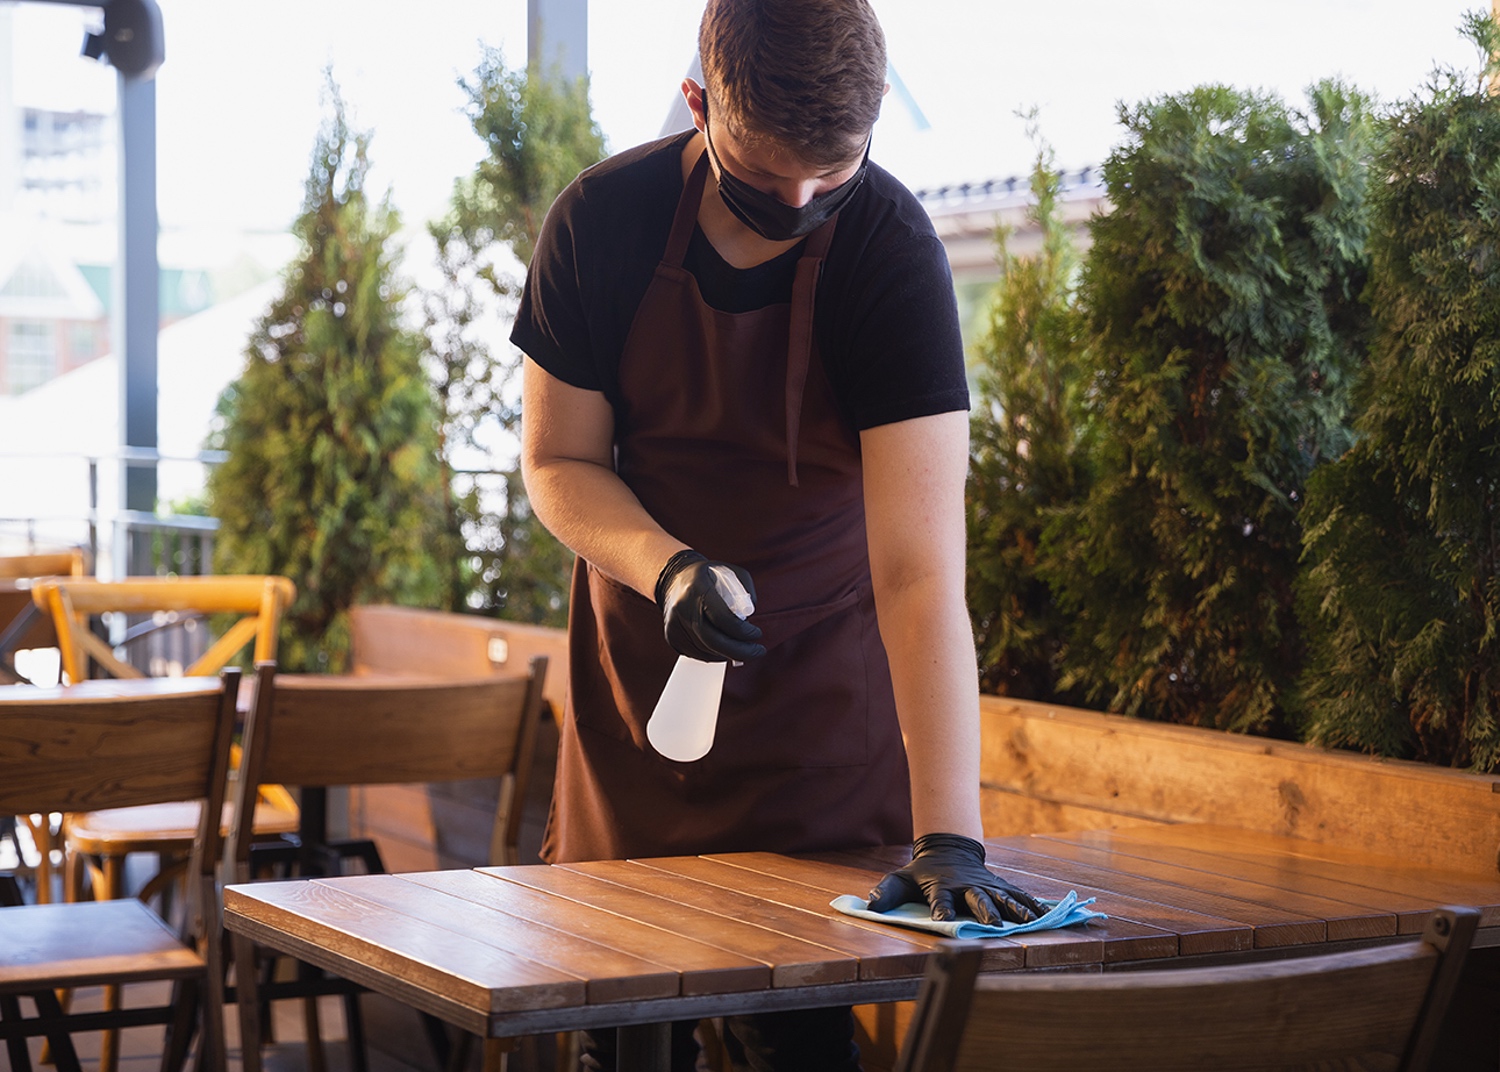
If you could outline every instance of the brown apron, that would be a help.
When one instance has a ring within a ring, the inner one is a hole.
[[[813,301],[836,217],[810,235],[797,265],[792,301],[737,315],[710,309],[683,263],[708,172],[702,156],[684,186],[664,256],[634,318],[621,361],[616,423],[616,470],[653,518],[680,540],[709,557],[745,567],[754,580],[766,656],[727,670],[714,747],[699,761],[677,764],[658,755],[645,738],[645,726],[678,656],[665,642],[657,604],[580,560],[574,568],[570,610],[570,686],[543,857],[551,862],[728,851],[801,851],[908,842],[911,836],[908,774],[884,648],[879,637],[868,565],[858,436],[841,417],[813,340]]]

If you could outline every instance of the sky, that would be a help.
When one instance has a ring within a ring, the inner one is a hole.
[[[894,93],[875,132],[872,156],[915,189],[1026,173],[1036,153],[1017,110],[1037,108],[1040,130],[1065,168],[1100,163],[1120,138],[1116,107],[1212,81],[1270,90],[1298,104],[1314,80],[1337,75],[1388,102],[1414,94],[1438,63],[1473,70],[1477,55],[1455,28],[1474,0],[1271,0],[1235,5],[1193,0],[872,0],[885,29],[891,62],[926,120],[925,128]],[[526,0],[161,0],[168,56],[158,75],[159,213],[164,226],[283,231],[296,214],[322,105],[323,70],[330,65],[358,126],[372,131],[372,180],[413,223],[442,214],[455,180],[470,170],[483,149],[464,117],[458,80],[474,70],[484,45],[500,48],[511,65],[524,64]],[[589,27],[593,110],[613,152],[657,136],[693,55],[703,0],[591,0]],[[98,21],[97,10],[23,1],[14,7],[16,98],[22,104],[113,109],[115,72],[78,55],[84,24]]]

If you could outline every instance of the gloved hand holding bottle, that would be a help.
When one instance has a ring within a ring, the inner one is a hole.
[[[685,550],[672,556],[661,571],[655,587],[656,601],[662,610],[665,636],[669,645],[681,655],[705,662],[742,662],[764,655],[766,650],[758,641],[762,631],[732,608],[714,574],[715,569],[732,571],[747,595],[753,610],[755,590],[749,573],[740,567],[711,561],[697,551]]]
[[[995,926],[1006,922],[1025,923],[1045,915],[1047,908],[1030,895],[998,877],[986,868],[984,844],[958,834],[932,833],[918,837],[913,844],[913,858],[907,866],[885,876],[870,893],[869,910],[882,913],[907,902],[930,904],[932,920],[953,920],[960,906],[965,906],[978,922]]]

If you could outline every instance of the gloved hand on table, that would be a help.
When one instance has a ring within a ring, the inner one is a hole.
[[[679,654],[705,662],[744,661],[764,655],[766,650],[758,641],[762,630],[732,612],[716,584],[712,566],[725,566],[733,572],[753,602],[755,595],[753,583],[747,571],[729,564],[712,562],[696,551],[684,550],[672,556],[660,572],[655,588],[656,603],[662,608],[666,641]]]
[[[1025,923],[1045,915],[1047,908],[1030,895],[993,874],[985,866],[985,849],[981,843],[963,835],[935,833],[918,837],[913,844],[913,858],[907,866],[886,875],[870,893],[869,910],[882,913],[907,902],[928,902],[933,920],[953,920],[964,905],[978,922],[997,926],[1005,922]]]

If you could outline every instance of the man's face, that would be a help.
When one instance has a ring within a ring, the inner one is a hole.
[[[719,167],[726,169],[736,178],[792,207],[802,207],[818,195],[836,189],[855,176],[863,160],[863,147],[845,163],[831,168],[815,167],[804,163],[790,153],[769,142],[747,145],[725,124],[715,123],[712,130],[713,146]]]
[[[806,164],[793,153],[768,140],[758,139],[749,144],[719,115],[709,120],[706,90],[692,78],[683,82],[683,90],[698,129],[706,132],[709,122],[713,123],[711,134],[714,152],[710,157],[716,172],[721,167],[728,170],[733,177],[791,207],[800,208],[820,194],[836,189],[855,175],[864,160],[865,148],[863,144],[853,148],[848,160],[831,168]]]

